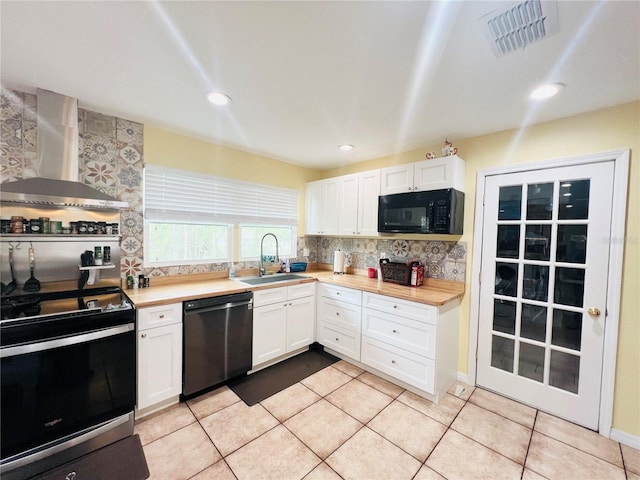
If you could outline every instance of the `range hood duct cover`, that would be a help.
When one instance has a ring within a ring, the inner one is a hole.
[[[100,208],[126,208],[129,204],[79,182],[79,167],[78,142],[79,136],[77,99],[40,89],[37,89],[37,109],[38,113],[37,132],[37,158],[36,169],[37,177],[0,184],[0,199],[4,202]]]

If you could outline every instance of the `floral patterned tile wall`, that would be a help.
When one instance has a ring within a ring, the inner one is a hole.
[[[328,237],[315,237],[307,236],[298,240],[298,256],[302,257],[302,248],[309,248],[309,262],[332,264],[335,250],[341,250],[345,252],[347,265],[359,269],[370,267],[376,267],[382,254],[393,261],[419,260],[425,267],[425,273],[427,277],[461,282],[465,282],[467,253],[466,243],[451,241],[388,239]]]
[[[122,211],[120,224],[122,237],[121,250],[121,277],[142,273],[143,244],[142,191],[143,161],[143,124],[137,123],[78,108],[79,124],[79,180],[96,189],[129,203],[129,208]],[[37,134],[37,96],[30,94],[3,89],[0,96],[1,130],[0,152],[1,156],[1,182],[12,181],[36,176]]]

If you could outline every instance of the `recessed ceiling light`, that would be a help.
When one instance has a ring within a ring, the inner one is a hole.
[[[218,106],[227,105],[231,100],[231,98],[227,95],[221,92],[212,92],[207,95],[207,97],[208,101],[215,105],[220,105]]]
[[[561,91],[564,87],[564,85],[560,83],[554,84],[548,84],[540,86],[533,90],[530,94],[530,98],[536,100],[540,100],[552,97]]]
[[[341,146],[340,144],[338,148],[343,151],[349,151],[355,148],[354,145],[348,144],[342,144]]]

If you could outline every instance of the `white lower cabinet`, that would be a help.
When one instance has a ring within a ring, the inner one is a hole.
[[[387,343],[377,341],[369,337],[363,336],[362,349],[362,362],[372,367],[429,393],[434,394],[435,364],[434,360],[421,356],[410,351],[399,348]]]
[[[137,409],[141,410],[163,402],[180,395],[182,391],[182,303],[154,307],[140,308],[137,313]]]
[[[458,301],[452,302],[441,307],[432,306],[365,292],[363,296],[362,363],[398,379],[431,395],[437,401],[457,378],[458,325]]]
[[[315,283],[307,283],[283,287],[254,291],[252,366],[254,367],[309,345],[314,342],[315,312]]]
[[[360,360],[361,336],[361,313],[362,291],[320,283],[318,287],[317,332],[317,341],[324,346],[341,354],[358,361]]]

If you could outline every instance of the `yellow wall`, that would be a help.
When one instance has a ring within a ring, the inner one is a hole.
[[[640,194],[640,164],[636,156],[640,149],[640,101],[622,105],[532,126],[521,132],[510,130],[482,136],[453,141],[466,165],[465,233],[461,238],[468,246],[466,293],[461,305],[460,339],[459,346],[459,371],[468,372],[469,323],[472,253],[473,248],[476,181],[477,171],[505,165],[534,162],[621,149],[631,149],[627,211],[625,250],[615,391],[613,427],[636,436],[640,436]],[[432,145],[425,148],[322,172],[325,178],[393,165],[423,160],[427,151],[439,152],[442,145]]]
[[[636,436],[640,436],[640,321],[640,166],[632,153],[640,151],[640,102],[631,103],[532,126],[521,132],[513,130],[460,140],[453,139],[461,157],[466,161],[466,195],[464,236],[460,239],[468,244],[467,273],[471,271],[474,232],[473,228],[477,171],[504,165],[534,162],[620,149],[632,149],[630,166],[622,297],[615,390],[613,427]],[[186,137],[145,125],[145,162],[154,164],[298,189],[299,195],[299,212],[304,213],[304,182],[421,160],[427,151],[439,152],[441,145],[431,145],[421,149],[334,169],[319,171],[291,165],[237,150]],[[459,349],[459,370],[467,373],[471,278],[467,274],[466,295],[462,298]],[[298,231],[303,232],[303,217]]]
[[[173,168],[177,168],[206,174],[298,190],[299,235],[303,234],[304,218],[304,199],[305,183],[320,178],[320,170],[305,168],[232,148],[211,143],[165,130],[145,124],[144,129],[144,163]]]

